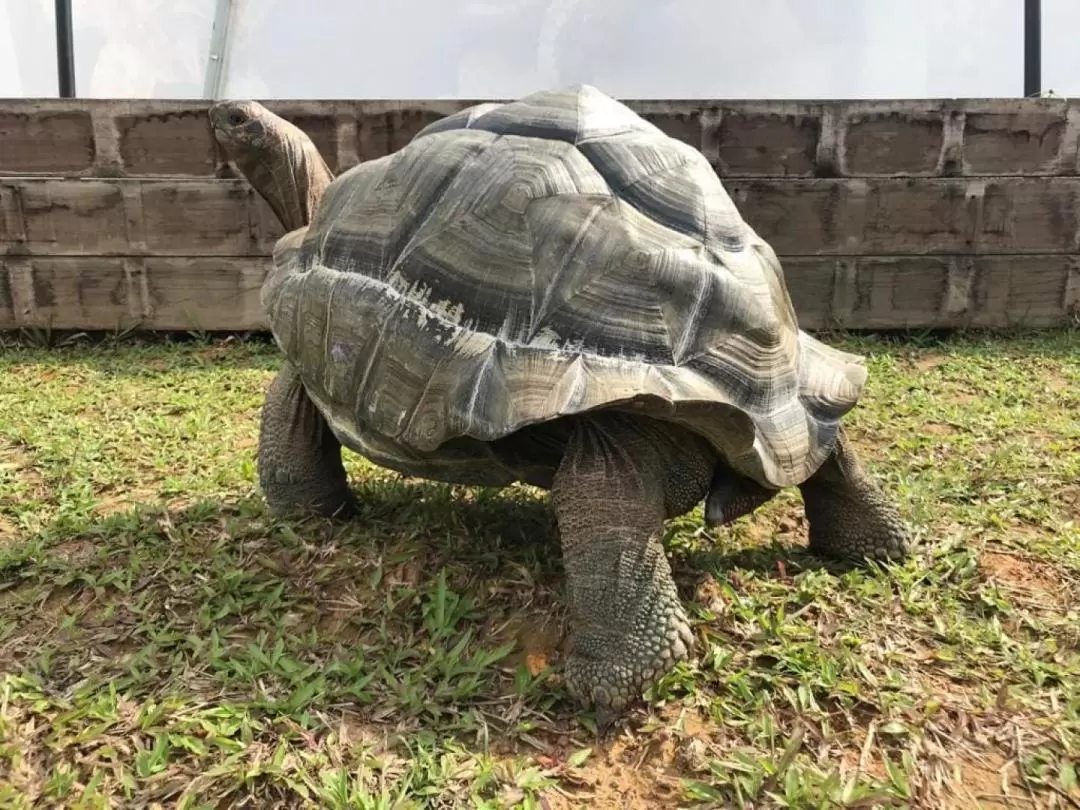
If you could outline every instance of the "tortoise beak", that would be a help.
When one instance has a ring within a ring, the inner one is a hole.
[[[216,129],[221,127],[227,123],[227,102],[216,102],[209,107],[208,113],[212,126]]]

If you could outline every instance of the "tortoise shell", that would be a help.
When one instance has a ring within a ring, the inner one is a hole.
[[[492,458],[483,445],[505,439],[530,426],[601,408],[618,408],[686,426],[708,439],[735,470],[773,488],[802,483],[832,450],[839,421],[855,404],[867,379],[862,357],[833,349],[799,330],[777,255],[743,220],[706,158],[593,87],[538,92],[513,103],[476,105],[429,125],[398,151],[347,170],[330,185],[310,224],[279,239],[261,299],[281,351],[298,367],[309,394],[343,443],[390,467],[426,476],[434,465]],[[509,474],[500,469],[479,483],[501,483]]]

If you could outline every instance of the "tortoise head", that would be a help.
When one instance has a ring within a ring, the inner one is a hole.
[[[216,139],[247,180],[266,201],[288,232],[309,224],[321,199],[333,177],[311,139],[299,128],[254,101],[220,101],[209,108],[210,123]]]

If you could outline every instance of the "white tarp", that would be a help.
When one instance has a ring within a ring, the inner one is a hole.
[[[542,87],[587,81],[616,96],[639,98],[886,98],[1018,96],[1022,94],[1022,0],[392,0],[235,0],[224,95],[265,98],[462,98],[516,97]],[[144,98],[199,98],[203,92],[216,0],[73,0],[77,96],[84,97]],[[57,96],[53,0],[0,0],[0,97]],[[1080,1],[1044,0],[1043,88],[1080,95],[1080,51],[1071,40],[1080,28]]]

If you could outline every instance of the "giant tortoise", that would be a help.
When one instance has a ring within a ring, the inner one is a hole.
[[[313,143],[301,130],[253,101],[222,101],[209,111],[216,139],[288,231],[276,244],[260,301],[284,361],[264,401],[258,449],[258,481],[271,509],[345,516],[359,509],[341,461],[342,445],[391,470],[428,479],[489,487],[521,482],[550,491],[561,540],[571,624],[564,675],[571,694],[609,720],[692,649],[692,636],[661,542],[665,520],[704,504],[706,522],[721,525],[748,513],[789,485],[801,488],[812,549],[825,555],[894,560],[909,550],[909,533],[892,501],[862,467],[840,424],[862,393],[868,373],[862,358],[830,347],[800,330],[775,251],[743,220],[705,157],[590,85],[533,93],[512,103],[475,105],[432,123],[394,153],[358,164],[334,179]]]

